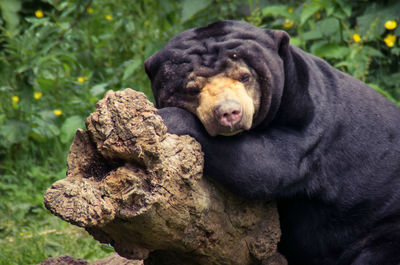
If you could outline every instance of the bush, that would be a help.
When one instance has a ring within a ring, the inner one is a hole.
[[[217,15],[231,13],[235,6],[222,4],[220,8],[215,9],[208,13],[200,13],[210,5],[212,1],[200,1],[193,7],[192,1],[144,1],[110,0],[84,1],[80,0],[66,1],[55,0],[41,1],[17,1],[1,0],[0,4],[3,16],[3,27],[1,32],[0,67],[0,136],[4,139],[0,143],[0,154],[9,158],[9,154],[24,153],[34,145],[52,150],[55,141],[66,147],[71,141],[76,128],[83,126],[84,118],[94,109],[95,103],[109,89],[117,89],[129,87],[142,91],[151,97],[150,86],[142,66],[145,59],[162,47],[163,43],[169,38],[193,23],[191,17],[198,12],[198,19],[206,23],[216,19]],[[24,16],[20,17],[18,12],[22,12]]]
[[[394,101],[400,101],[400,68],[398,62],[400,58],[400,49],[397,38],[400,34],[400,29],[397,25],[400,11],[400,1],[377,1],[372,3],[363,1],[326,0],[322,1],[291,1],[287,4],[281,5],[271,5],[255,10],[249,20],[258,25],[279,29],[284,29],[289,32],[292,37],[291,42],[317,56],[324,58],[337,68],[354,76],[378,90]]]

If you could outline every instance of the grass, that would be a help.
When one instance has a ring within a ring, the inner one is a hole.
[[[25,157],[25,163],[1,164],[2,169],[7,168],[8,174],[1,175],[0,192],[0,265],[17,264],[39,264],[48,257],[56,257],[65,254],[69,254],[75,257],[79,257],[90,261],[106,257],[113,251],[112,247],[100,243],[94,240],[84,229],[71,225],[52,215],[43,205],[43,195],[46,189],[55,181],[64,177],[66,169],[65,162],[66,152],[58,158],[50,157],[42,162],[41,156],[35,158],[32,154],[27,153]]]
[[[47,188],[56,181],[65,177],[66,170],[66,160],[70,143],[62,144],[58,141],[49,141],[42,144],[48,148],[27,143],[17,147],[18,150],[12,150],[0,164],[0,265],[17,264],[38,264],[50,257],[55,257],[65,254],[86,259],[90,261],[106,257],[113,251],[112,247],[97,242],[83,229],[72,225],[54,216],[44,207],[43,196]],[[51,150],[47,146],[52,146]]]
[[[89,236],[84,229],[73,226],[49,214],[45,214],[47,224],[43,224],[43,220],[38,220],[35,218],[30,218],[30,225],[20,228],[5,238],[0,239],[0,265],[19,264],[37,264],[49,257],[57,257],[64,254],[69,254],[75,257],[83,258],[90,261],[106,257],[113,252],[112,247],[99,243]]]

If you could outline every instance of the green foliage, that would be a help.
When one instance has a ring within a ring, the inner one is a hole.
[[[185,0],[184,2],[183,0],[182,14],[181,21],[184,22],[185,22],[192,17],[197,13],[204,9],[211,4],[212,1],[210,0],[193,1],[189,0]]]
[[[215,1],[207,0],[199,1],[194,5],[189,1],[136,1],[134,4],[126,0],[100,0],[94,1],[84,0],[65,1],[59,0],[33,1],[39,4],[48,4],[47,9],[30,9],[31,13],[21,18],[15,17],[23,1],[0,0],[0,5],[3,11],[5,24],[1,32],[2,47],[0,51],[0,131],[5,140],[0,142],[0,154],[7,157],[13,145],[19,144],[21,154],[32,144],[41,144],[54,140],[66,144],[71,142],[74,130],[83,124],[84,119],[94,108],[95,104],[103,95],[106,90],[130,87],[144,92],[151,98],[150,84],[143,70],[143,61],[160,48],[167,39],[190,26],[197,17],[197,23],[205,24],[217,19],[220,14],[232,14],[235,6],[223,5],[225,1]],[[24,32],[17,35],[9,33],[11,25],[14,31]],[[18,19],[24,22],[16,29],[15,23]],[[215,3],[223,4],[221,8],[214,8]]]
[[[258,26],[287,30],[292,37],[291,43],[327,60],[333,65],[366,82],[393,101],[400,101],[399,47],[400,26],[389,29],[385,28],[385,22],[393,20],[400,24],[400,3],[393,0],[381,2],[377,1],[311,0],[303,1],[247,0],[178,0],[153,1],[149,0],[0,0],[0,249],[0,264],[29,264],[40,263],[44,258],[69,253],[79,257],[92,259],[104,257],[110,252],[109,248],[96,243],[85,234],[50,215],[43,207],[43,193],[50,184],[65,175],[65,162],[69,146],[77,128],[83,128],[85,117],[94,110],[96,102],[110,89],[116,90],[128,87],[145,92],[151,98],[150,84],[144,72],[143,61],[160,48],[170,37],[190,27],[201,26],[220,19],[233,19],[246,20]]]
[[[399,24],[400,2],[396,1],[373,2],[334,0],[310,0],[306,1],[290,1],[285,4],[275,4],[262,7],[254,11],[249,19],[259,25],[288,31],[292,37],[292,44],[297,45],[315,55],[324,58],[334,66],[370,84],[380,91],[387,91],[386,95],[391,95],[391,99],[398,102],[400,98],[399,66],[400,50],[397,39],[400,35],[400,28],[390,29],[385,28],[385,22],[390,21],[395,21]],[[394,40],[392,46],[385,41],[390,34]]]
[[[3,15],[3,18],[6,23],[7,32],[8,32],[10,36],[14,36],[18,33],[17,30],[19,22],[19,17],[18,12],[20,11],[21,7],[21,2],[12,0],[0,0],[0,8]]]

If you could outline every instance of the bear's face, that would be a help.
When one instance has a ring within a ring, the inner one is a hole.
[[[239,61],[229,61],[223,72],[207,78],[195,74],[195,71],[190,74],[184,90],[191,96],[185,97],[180,97],[187,101],[182,105],[197,116],[211,136],[222,135],[228,136],[233,135],[245,130],[249,130],[252,126],[254,118],[259,109],[261,96],[260,87],[257,81],[255,72],[244,63]]]
[[[284,32],[258,28],[244,22],[232,21],[219,21],[204,27],[191,29],[183,32],[170,39],[161,50],[145,61],[145,70],[150,79],[157,108],[172,107],[178,107],[188,110],[198,117],[210,135],[234,135],[241,131],[257,128],[265,128],[274,119],[280,107],[285,84],[285,76],[292,77],[286,72],[284,60],[288,54],[289,46],[289,36]]]

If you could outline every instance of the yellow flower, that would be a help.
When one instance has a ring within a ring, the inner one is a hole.
[[[145,26],[148,26],[149,25],[149,21],[147,19],[144,23]]]
[[[82,83],[88,80],[88,77],[86,76],[81,76],[77,78],[77,81],[80,83]]]
[[[110,14],[107,14],[105,17],[106,20],[111,21],[113,18],[114,17]]]
[[[388,34],[384,39],[385,44],[389,47],[393,47],[396,41],[396,36],[392,34]]]
[[[20,232],[19,235],[22,236],[25,234],[22,232]]]
[[[283,25],[284,28],[287,29],[291,28],[294,24],[294,21],[286,19],[284,24]]]
[[[57,116],[63,115],[62,114],[62,110],[58,109],[56,109],[52,112]]]
[[[294,11],[294,10],[291,6],[288,10],[289,13],[293,13]]]
[[[38,18],[43,18],[44,16],[44,12],[41,10],[36,10],[35,12],[35,16]]]
[[[389,20],[385,22],[385,28],[389,30],[392,30],[396,28],[397,26],[397,22],[394,20]]]
[[[320,12],[317,12],[315,15],[317,20],[321,19],[322,16]]]
[[[94,9],[91,7],[89,7],[88,6],[87,11],[89,14],[93,14],[94,13]]]
[[[39,99],[43,96],[42,92],[34,92],[33,96],[34,98],[34,99],[38,100]]]
[[[18,103],[20,99],[19,98],[18,96],[14,96],[11,98],[13,102]]]
[[[359,34],[355,33],[352,35],[352,37],[355,43],[356,42],[357,43],[361,41],[361,36]]]

